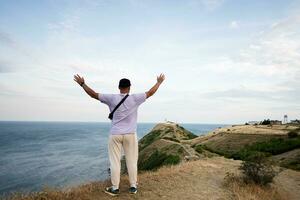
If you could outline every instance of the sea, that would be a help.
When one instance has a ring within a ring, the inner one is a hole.
[[[93,181],[105,180],[109,178],[108,172],[109,164],[107,146],[108,135],[110,124],[102,122],[40,122],[18,121],[0,121],[0,195],[3,196],[15,191],[26,193],[40,190],[44,187],[59,188],[71,187]],[[223,124],[179,124],[196,135],[201,135],[217,128],[227,126]],[[148,133],[157,124],[153,123],[138,123],[137,134],[139,139]]]

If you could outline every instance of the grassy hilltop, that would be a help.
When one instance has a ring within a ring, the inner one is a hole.
[[[300,174],[299,170],[300,150],[300,138],[298,135],[299,127],[285,125],[263,126],[255,126],[249,125],[233,126],[217,129],[203,136],[197,136],[177,124],[169,122],[157,124],[152,130],[139,141],[139,160],[138,165],[139,171],[139,193],[135,196],[131,196],[127,193],[128,185],[128,178],[126,174],[122,175],[120,187],[121,193],[118,199],[194,199],[250,199],[255,200],[262,199],[267,200],[286,199],[293,200],[299,199],[300,193]],[[257,151],[264,154],[277,165],[280,172],[269,187],[264,187],[254,184],[245,184],[235,179],[230,178],[229,173],[241,174],[240,166],[243,159]],[[51,199],[55,199],[59,200],[64,199],[76,200],[87,199],[91,200],[104,199],[113,199],[103,193],[103,187],[110,185],[109,181],[101,182],[97,181],[70,188],[57,189],[53,188],[46,188],[42,191],[37,193],[23,194],[13,194],[10,199],[22,199],[26,200],[41,199],[46,200]]]
[[[281,166],[293,169],[300,170],[300,129],[298,126],[290,125],[241,125],[237,126],[232,126],[218,129],[211,132],[204,136],[197,137],[189,142],[194,147],[205,149],[211,152],[214,152],[225,157],[243,160],[254,152],[261,152]]]

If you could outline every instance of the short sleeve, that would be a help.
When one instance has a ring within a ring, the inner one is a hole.
[[[137,93],[139,94],[134,94],[132,95],[134,100],[137,105],[141,105],[142,103],[146,101],[146,96],[147,98],[146,93]]]
[[[99,101],[105,104],[109,105],[111,102],[112,98],[112,94],[100,94],[99,92],[98,97]]]

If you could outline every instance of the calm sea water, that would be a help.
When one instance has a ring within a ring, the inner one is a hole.
[[[110,125],[109,123],[79,122],[9,122],[0,121],[0,196],[13,191],[27,192],[40,190],[44,186],[59,187],[72,186],[95,180],[103,180],[108,178],[107,170],[109,166],[107,147],[108,132]],[[185,128],[198,135],[204,134],[213,129],[224,126],[221,124],[180,124]],[[155,125],[150,123],[139,123],[137,132],[139,139],[149,132]]]

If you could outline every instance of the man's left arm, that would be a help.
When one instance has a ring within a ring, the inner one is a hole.
[[[148,98],[152,96],[158,89],[162,83],[165,79],[165,75],[163,74],[159,74],[161,75],[157,77],[157,81],[156,83],[150,90],[146,92],[146,98]]]

